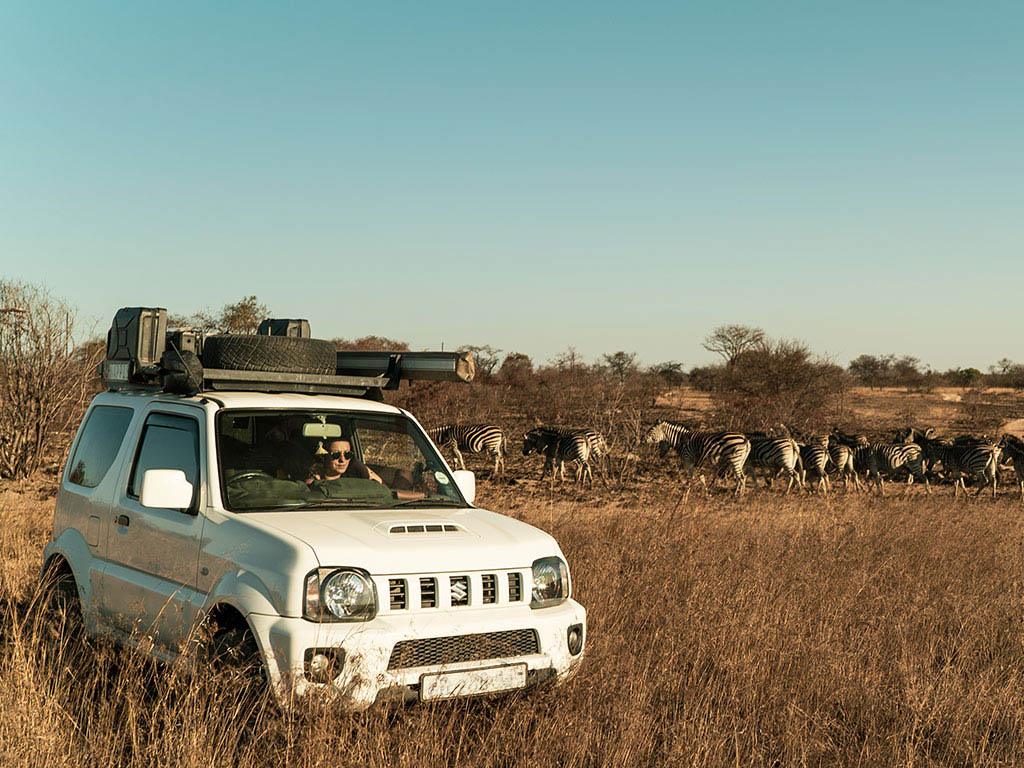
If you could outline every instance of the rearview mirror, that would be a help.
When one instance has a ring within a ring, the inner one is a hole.
[[[469,504],[474,503],[476,488],[475,479],[475,475],[472,471],[466,470],[454,470],[452,475],[458,488]]]
[[[325,439],[330,438],[339,438],[342,434],[341,426],[337,424],[317,422],[303,423],[302,435],[305,437]]]
[[[161,509],[177,509],[186,510],[191,507],[194,493],[194,487],[187,479],[183,471],[175,469],[151,469],[146,471],[143,476],[140,501],[143,507]]]

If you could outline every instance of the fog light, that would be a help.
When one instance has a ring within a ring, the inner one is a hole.
[[[319,684],[329,684],[339,675],[344,663],[344,651],[339,648],[315,648],[305,650],[305,676],[311,682]]]
[[[584,635],[582,624],[574,624],[567,629],[567,643],[569,652],[573,656],[577,656],[582,651]]]

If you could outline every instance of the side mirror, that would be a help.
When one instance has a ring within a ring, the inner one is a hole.
[[[458,488],[469,504],[474,502],[476,490],[475,475],[472,471],[466,470],[455,470],[452,474]]]
[[[191,507],[194,493],[193,485],[187,480],[184,471],[173,469],[151,469],[146,471],[143,476],[140,500],[143,507],[165,509],[177,509],[186,510]]]

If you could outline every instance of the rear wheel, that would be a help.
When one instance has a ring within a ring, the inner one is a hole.
[[[81,603],[77,585],[73,575],[66,566],[56,566],[49,569],[45,577],[43,587],[44,602],[42,609],[45,632],[54,640],[80,640],[84,631]]]

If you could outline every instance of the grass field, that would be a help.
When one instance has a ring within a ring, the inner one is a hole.
[[[567,489],[483,484],[481,503],[540,526],[557,536],[572,565],[576,597],[590,610],[588,647],[582,672],[567,686],[500,698],[346,714],[314,701],[287,715],[237,700],[227,679],[208,679],[186,665],[158,670],[131,654],[106,648],[62,648],[33,620],[30,599],[54,506],[48,485],[25,485],[0,492],[0,603],[3,652],[0,668],[0,765],[334,766],[511,765],[1018,765],[1024,762],[1024,671],[1021,507],[1015,496],[955,505],[950,497],[790,496],[759,492],[737,501],[724,494],[679,500],[678,487],[666,480],[583,496]]]

